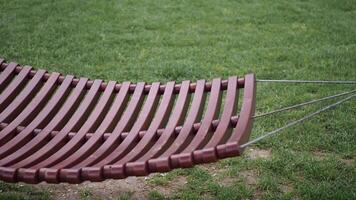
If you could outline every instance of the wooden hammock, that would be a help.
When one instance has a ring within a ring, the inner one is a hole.
[[[176,168],[191,167],[196,164],[214,162],[220,159],[241,155],[242,151],[240,145],[248,141],[253,122],[252,117],[255,111],[255,78],[252,73],[241,78],[231,77],[226,80],[214,79],[210,82],[199,80],[195,83],[184,81],[179,84],[169,82],[163,85],[159,83],[146,84],[142,82],[135,84],[128,82],[118,83],[114,81],[91,80],[74,76],[34,69],[29,66],[21,66],[13,62],[7,63],[0,58],[0,179],[9,182],[37,183],[43,181],[54,183],[64,182],[77,183],[84,181],[101,181],[105,179],[120,179],[130,176],[142,176],[157,172],[166,172]],[[243,98],[240,114],[236,114],[240,90]]]

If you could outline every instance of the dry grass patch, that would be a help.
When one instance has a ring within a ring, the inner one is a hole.
[[[331,155],[327,153],[322,151],[317,150],[312,152],[313,156],[318,160],[323,160],[329,155]],[[355,164],[355,159],[353,158],[341,158],[340,156],[336,156],[337,159],[343,163],[348,166],[352,166],[353,164],[354,162]]]
[[[257,171],[253,170],[248,170],[244,171],[241,171],[239,174],[245,181],[248,185],[255,185],[257,184],[259,175]]]
[[[196,167],[198,167],[208,172],[209,172],[209,174],[213,177],[217,177],[217,178],[221,176],[223,176],[228,172],[226,171],[229,169],[225,168],[217,167],[219,166],[215,163],[211,163],[207,164],[202,164],[198,166]]]
[[[324,160],[327,155],[327,153],[322,151],[316,150],[317,151],[313,151],[312,153],[315,158],[319,160]]]
[[[293,191],[294,187],[291,183],[287,183],[280,185],[280,190],[284,193],[291,193]]]
[[[187,178],[184,176],[180,176],[176,177],[166,185],[162,186],[155,186],[154,189],[158,190],[162,194],[169,197],[174,195],[179,189],[183,188],[186,183],[187,185]]]
[[[272,154],[272,153],[271,149],[261,149],[255,148],[251,148],[246,151],[248,158],[252,159],[250,160],[263,159],[267,159],[271,158]]]
[[[348,166],[351,166],[355,164],[355,159],[340,159],[341,161],[342,162]]]
[[[146,199],[148,191],[153,188],[147,183],[144,177],[129,177],[122,180],[106,180],[102,182],[85,182],[81,184],[71,184],[63,183],[56,185],[52,184],[48,184],[42,183],[36,186],[40,188],[49,190],[51,195],[52,199],[56,200],[79,199],[114,199],[119,197],[123,194],[127,194],[128,193],[132,194],[130,199]]]

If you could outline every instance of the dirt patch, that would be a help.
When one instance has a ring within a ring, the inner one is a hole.
[[[42,183],[36,186],[37,187],[48,190],[51,194],[53,200],[58,200],[79,199],[84,197],[88,197],[88,199],[94,199],[98,198],[103,199],[114,199],[119,197],[124,194],[128,193],[131,194],[131,199],[147,199],[147,194],[152,188],[147,182],[144,177],[129,177],[122,180],[106,180],[102,182],[85,182],[81,184],[69,184],[63,183],[56,185],[52,184],[48,184]]]
[[[229,186],[233,185],[233,183],[238,179],[235,177],[222,177],[224,178],[219,178],[217,179],[217,183],[221,186]]]
[[[236,177],[232,177],[226,176],[228,177],[219,178],[218,181],[221,186],[230,186],[235,182],[242,179],[247,185],[254,186],[257,184],[258,178],[258,174],[256,171],[252,170],[245,170],[247,171],[242,171],[238,172],[237,176]]]
[[[178,190],[183,187],[184,187],[185,184],[187,184],[187,178],[183,176],[177,176],[179,177],[175,177],[173,181],[170,181],[168,185],[162,186],[155,186],[154,190],[155,189],[157,190],[161,193],[166,196],[171,196]]]
[[[41,183],[38,185],[36,185],[34,186],[40,189],[44,189],[50,192],[52,199],[58,200],[67,199],[79,199],[80,197],[79,191],[78,189],[79,185],[75,184],[64,184],[62,183],[57,185],[53,184]]]
[[[121,196],[125,195],[131,197],[129,198],[134,200],[143,199],[148,199],[148,194],[152,189],[156,190],[166,196],[172,196],[179,189],[183,187],[187,182],[186,177],[182,176],[177,177],[167,185],[163,186],[159,186],[150,184],[148,179],[149,179],[153,176],[152,174],[147,177],[129,177],[125,179],[119,180],[106,180],[102,182],[84,182],[81,184],[69,184],[65,183],[57,184],[50,184],[42,183],[36,186],[40,189],[44,189],[49,191],[51,195],[52,199],[57,200],[80,199],[104,199],[102,200],[116,199]]]
[[[227,169],[223,168],[217,167],[217,164],[215,163],[211,163],[209,164],[202,164],[198,166],[200,168],[204,170],[209,172],[212,177],[218,177],[225,174],[227,171]]]
[[[258,172],[257,172],[253,170],[248,170],[244,171],[241,171],[239,174],[245,181],[248,185],[256,185],[258,180]]]
[[[264,159],[269,159],[272,155],[272,153],[270,149],[261,149],[255,148],[251,148],[247,150],[247,153],[246,151],[248,157],[252,160],[261,159],[259,158]]]
[[[328,153],[321,151],[313,151],[312,153],[314,157],[318,160],[324,160],[328,155]],[[348,166],[354,165],[353,164],[355,161],[355,159],[351,158],[343,158],[336,156],[336,160],[337,159]],[[331,153],[330,155],[332,155]]]
[[[352,166],[353,164],[354,162],[355,164],[355,160],[353,159],[340,159],[341,161],[342,162],[348,166]]]
[[[254,194],[252,195],[251,200],[256,200],[260,199],[263,193],[261,190],[256,190]]]
[[[322,151],[313,151],[312,153],[314,157],[318,159],[318,160],[322,160],[325,159],[326,155],[327,157],[327,153]]]
[[[222,186],[230,186],[239,179],[237,177],[227,176],[228,169],[219,167],[219,169],[216,164],[212,163],[213,164],[203,164],[198,167],[201,168],[209,172],[210,174],[217,183]]]
[[[292,192],[294,187],[293,186],[291,183],[288,183],[280,185],[280,190],[284,193],[291,193]]]
[[[216,181],[222,186],[230,186],[235,182],[240,179],[244,180],[246,184],[251,185],[256,185],[258,180],[259,175],[257,171],[253,170],[248,170],[240,171],[235,175],[237,176],[227,176],[227,169],[223,168],[217,168],[216,164],[204,164],[199,166],[201,168],[209,172]],[[268,150],[253,150],[255,154],[262,155],[263,153],[264,158],[272,156],[271,155],[270,150],[267,154],[266,151]]]

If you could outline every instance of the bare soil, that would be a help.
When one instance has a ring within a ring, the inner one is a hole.
[[[272,151],[269,149],[261,149],[255,148],[251,148],[246,151],[246,152],[249,158],[253,160],[259,159],[259,158],[263,159],[267,159],[271,157],[272,155]]]

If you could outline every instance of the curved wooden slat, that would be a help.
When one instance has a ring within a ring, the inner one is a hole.
[[[231,127],[230,129],[231,119],[230,121],[231,116],[235,116],[238,98],[238,91],[237,89],[238,81],[237,77],[230,77],[228,80],[227,92],[222,116],[220,122],[217,127],[209,142],[205,145],[203,149],[197,150],[193,152],[194,159],[196,163],[205,163],[217,161],[217,156],[215,147],[219,144],[224,143],[228,138],[231,133]]]
[[[8,107],[8,106],[23,88],[23,87],[28,79],[27,80],[27,76],[30,72],[32,68],[33,67],[27,66],[25,66],[15,78],[5,89],[1,94],[0,99],[0,112],[1,114],[3,110]],[[0,120],[1,123],[4,120]],[[15,65],[14,63],[13,66]]]
[[[38,169],[33,169],[29,167],[36,165],[39,162],[51,155],[62,145],[57,143],[58,139],[53,138],[53,139],[49,141],[47,140],[50,135],[50,132],[58,127],[64,126],[67,120],[66,119],[71,116],[80,103],[81,96],[83,96],[82,90],[84,90],[86,83],[88,79],[82,78],[64,104],[51,121],[36,137],[31,140],[28,144],[34,146],[31,150],[37,150],[29,156],[22,160],[12,165],[11,164],[11,168],[0,168],[0,175],[8,179],[12,180],[17,179],[30,183],[38,182]],[[72,79],[68,77],[67,81],[71,81]],[[31,148],[30,146],[27,148]]]
[[[131,166],[132,170],[138,169],[145,170],[142,174],[146,174],[150,171],[149,166],[147,161],[153,157],[157,157],[162,154],[162,152],[166,151],[175,139],[175,132],[176,128],[179,124],[183,123],[187,110],[189,106],[189,89],[190,81],[184,81],[181,86],[178,98],[174,109],[172,113],[169,121],[165,129],[163,129],[162,133],[159,137],[154,146],[146,152],[139,158],[133,162],[126,163],[127,168]]]
[[[240,145],[248,141],[252,128],[253,124],[253,120],[252,118],[255,112],[256,96],[255,98],[256,87],[255,82],[255,78],[254,74],[249,74],[245,76],[245,84],[244,91],[243,102],[239,118],[236,126],[231,136],[226,143],[217,146],[217,153],[219,158],[223,158],[235,156],[240,155],[244,149],[240,149]]]
[[[49,169],[43,169],[43,171],[52,171],[48,174],[55,174],[56,177],[45,177],[45,179],[52,179],[56,180],[58,179],[57,175],[59,175],[59,170],[66,167],[75,165],[83,159],[90,155],[91,151],[89,150],[94,148],[95,143],[84,143],[85,139],[86,133],[93,129],[97,125],[98,121],[101,121],[106,113],[110,107],[110,103],[109,102],[113,93],[116,81],[110,81],[103,94],[91,114],[75,136],[64,146],[68,146],[61,148],[67,148],[77,149],[74,153],[66,158],[60,162],[54,165]],[[54,171],[58,171],[58,173],[53,173]],[[96,84],[95,82],[92,87]],[[97,83],[100,84],[100,82]]]
[[[214,79],[212,85],[211,93],[209,99],[206,112],[203,119],[202,124],[197,133],[193,139],[190,143],[183,151],[178,154],[171,156],[171,161],[174,166],[183,167],[189,167],[193,166],[194,162],[193,156],[192,152],[197,149],[199,149],[208,141],[209,137],[209,132],[211,132],[212,128],[211,124],[213,120],[217,118],[219,114],[219,106],[221,102],[221,98],[222,94],[220,89],[221,87],[221,79]]]
[[[205,80],[198,80],[196,86],[196,91],[193,98],[191,107],[184,124],[178,136],[171,145],[165,152],[161,154],[159,158],[152,159],[148,161],[148,166],[149,164],[150,171],[154,172],[159,171],[161,172],[170,170],[177,166],[172,166],[170,157],[174,154],[178,152],[178,153],[188,145],[193,137],[194,123],[198,122],[201,117],[203,112],[205,99],[206,97],[206,93],[204,93],[205,87]]]
[[[130,82],[125,82],[121,88],[119,94],[118,92],[111,108],[108,112],[103,121],[98,128],[92,137],[74,154],[73,153],[73,158],[67,158],[77,162],[73,167],[72,165],[69,169],[67,168],[60,170],[60,179],[64,181],[73,182],[81,182],[81,168],[88,165],[93,160],[88,159],[94,152],[98,148],[99,148],[102,143],[101,141],[105,132],[111,127],[115,125],[113,124],[120,118],[120,114],[124,111],[124,107],[128,101],[129,95],[128,95],[130,84]],[[76,159],[82,159],[80,162]]]
[[[96,101],[100,95],[99,91],[102,80],[95,80],[88,93],[85,97],[83,101],[78,109],[74,114],[71,120],[66,124],[68,125],[73,124],[66,129],[64,127],[60,132],[56,137],[52,139],[52,141],[57,139],[57,136],[59,136],[58,141],[60,143],[65,140],[66,136],[72,128],[81,127],[77,135],[70,140],[57,151],[49,157],[34,166],[30,167],[36,169],[40,169],[40,180],[42,178],[48,182],[58,182],[58,171],[55,165],[65,159],[76,151],[82,143],[85,136],[85,132],[90,130],[90,129],[94,124],[94,120],[101,114],[98,111],[102,110],[106,104],[98,104],[98,106],[94,108]],[[103,99],[108,98],[107,92]]]
[[[3,90],[10,81],[13,76],[15,75],[14,73],[18,65],[19,64],[11,62],[13,63],[10,63],[0,75],[0,92],[4,91]],[[0,59],[0,67],[4,60],[2,59]]]
[[[139,131],[147,125],[152,115],[152,109],[154,109],[158,101],[157,95],[159,91],[159,83],[152,85],[155,87],[152,87],[142,111],[138,117],[139,109],[140,105],[142,104],[144,99],[143,96],[144,87],[145,83],[139,83],[124,114],[107,140],[90,156],[81,164],[85,164],[85,167],[82,168],[82,178],[86,180],[102,180],[103,176],[102,173],[102,169],[105,163],[110,162],[114,155],[116,160],[117,159],[125,155],[130,148],[137,137]],[[120,134],[127,129],[131,127],[132,124],[137,117],[137,119],[130,132],[129,136],[120,142]]]
[[[29,100],[35,95],[37,90],[40,86],[41,80],[45,72],[44,70],[39,70],[33,78],[20,93],[0,114],[0,121],[6,121],[12,118],[15,118],[19,112],[21,112],[22,108],[24,108]],[[4,132],[8,130],[9,129],[5,129],[0,136],[0,146],[4,145],[12,136],[13,131]]]
[[[27,120],[28,121],[33,119],[37,114],[42,107],[43,103],[45,105],[53,91],[54,91],[56,82],[60,74],[54,72],[45,84],[30,103],[26,107],[6,128],[0,131],[0,135],[10,135],[15,133],[16,127],[23,123]],[[2,146],[0,150],[0,159],[8,155],[25,144],[29,138],[24,135],[26,134],[19,134],[14,138],[10,141]]]
[[[114,163],[110,164],[111,165],[104,166],[104,173],[105,177],[111,177],[111,169],[114,168],[118,169],[121,168],[123,169],[122,173],[123,176],[140,174],[142,175],[146,174],[146,165],[133,165],[125,164],[131,161],[135,160],[139,157],[144,153],[147,152],[154,142],[154,137],[156,132],[161,126],[168,117],[170,111],[173,104],[173,100],[174,94],[173,96],[175,82],[169,82],[166,86],[162,99],[153,119],[145,135],[132,150],[122,158]],[[115,170],[116,173],[118,170]]]
[[[63,109],[67,109],[66,105],[60,110],[59,110],[61,103],[68,95],[71,82],[74,77],[72,76],[67,76],[61,85],[57,90],[50,100],[42,110],[33,121],[20,132],[15,136],[20,138],[18,139],[21,140],[24,138],[31,137],[33,134],[34,129],[42,124],[49,124],[45,128],[38,133],[35,138],[34,138],[18,149],[10,155],[0,160],[0,166],[8,166],[20,161],[34,152],[38,150],[39,146],[46,141],[46,136],[42,137],[43,133],[50,130],[53,130],[53,128],[48,128],[51,126],[56,126],[51,124],[55,121],[57,121],[55,115],[57,111],[57,119],[59,115],[58,113],[63,114],[67,113]],[[54,117],[52,120],[49,118]]]

